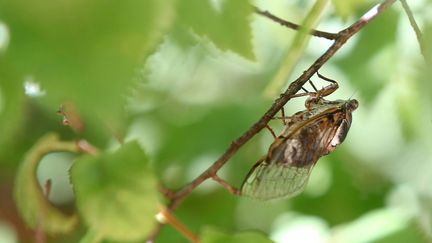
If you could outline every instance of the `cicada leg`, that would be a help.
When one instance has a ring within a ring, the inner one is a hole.
[[[167,198],[169,199],[173,199],[175,196],[175,192],[169,189],[164,185],[163,184],[159,184],[158,186],[158,190]]]
[[[318,91],[317,92],[318,96],[320,97],[324,97],[329,95],[335,91],[339,88],[337,81],[334,80],[326,77],[322,75],[317,71],[317,73],[318,77],[330,83],[329,85],[324,87]]]
[[[284,125],[287,125],[286,117],[285,114],[284,107],[281,108],[281,112],[282,120]]]
[[[281,117],[274,117],[271,119],[281,119],[284,126],[288,125],[289,117],[286,116],[285,113],[284,107],[283,107],[280,109],[281,113]],[[277,137],[273,130],[267,125],[266,126],[266,127],[270,132],[275,139]]]
[[[318,70],[316,73],[317,73],[318,77],[326,81],[333,83],[337,83],[337,81],[324,76],[325,75],[320,74]]]
[[[275,140],[277,137],[275,133],[271,127],[267,124],[266,123],[266,127],[269,131]]]
[[[310,92],[306,89],[304,87],[300,88],[305,92],[303,93],[299,93],[292,96],[290,97],[293,98],[307,96],[311,96],[316,95],[317,92]],[[312,82],[310,81],[309,81],[310,83]]]
[[[337,81],[334,80],[326,77],[321,74],[318,71],[316,72],[318,77],[325,81],[330,82],[330,84],[318,90],[311,80],[308,81],[314,90],[314,92],[310,92],[302,86],[301,89],[305,92],[303,93],[296,94],[292,96],[291,97],[291,98],[307,96],[314,97],[312,98],[318,99],[329,95],[339,88]]]
[[[309,110],[321,100],[322,98],[331,94],[339,88],[338,83],[334,80],[326,77],[322,75],[317,71],[317,76],[325,81],[330,82],[330,84],[318,90],[311,80],[309,80],[310,85],[312,86],[315,91],[315,92],[311,94],[305,102],[305,107]]]

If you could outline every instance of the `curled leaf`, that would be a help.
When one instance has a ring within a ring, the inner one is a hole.
[[[14,189],[15,198],[19,212],[29,227],[42,229],[45,233],[67,233],[74,229],[79,219],[76,214],[70,215],[66,215],[57,208],[51,205],[42,191],[40,186],[36,177],[36,171],[39,163],[46,154],[53,152],[71,152],[75,153],[79,152],[74,142],[61,142],[56,134],[48,134],[42,137],[26,155],[18,170],[16,177]]]

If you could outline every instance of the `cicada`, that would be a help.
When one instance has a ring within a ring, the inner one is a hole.
[[[267,200],[284,197],[293,197],[302,192],[307,184],[310,174],[312,170],[319,158],[332,152],[337,146],[343,142],[346,137],[352,122],[352,112],[359,106],[358,101],[354,99],[330,101],[323,98],[323,92],[326,95],[334,91],[328,91],[316,92],[308,98],[305,105],[307,109],[296,113],[287,119],[285,127],[281,133],[269,147],[267,155],[258,161],[249,172],[244,181],[240,190],[241,195],[263,200]],[[334,84],[331,88],[338,88]]]

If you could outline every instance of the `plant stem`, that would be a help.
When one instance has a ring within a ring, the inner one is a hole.
[[[416,22],[412,12],[407,3],[406,0],[400,0],[401,3],[403,8],[407,15],[411,25],[416,35],[418,43],[420,48],[421,54],[422,54],[424,59],[426,60],[426,53],[423,38],[421,31]]]

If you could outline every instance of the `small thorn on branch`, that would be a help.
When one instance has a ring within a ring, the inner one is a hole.
[[[175,192],[174,192],[163,185],[161,184],[158,185],[158,189],[167,199],[171,199],[171,200],[175,198]]]
[[[69,102],[60,105],[59,110],[55,113],[62,116],[63,118],[62,122],[64,126],[70,126],[73,130],[73,131],[77,133],[81,133],[85,130],[85,125],[81,118],[79,117],[78,112],[76,107],[73,103]]]

